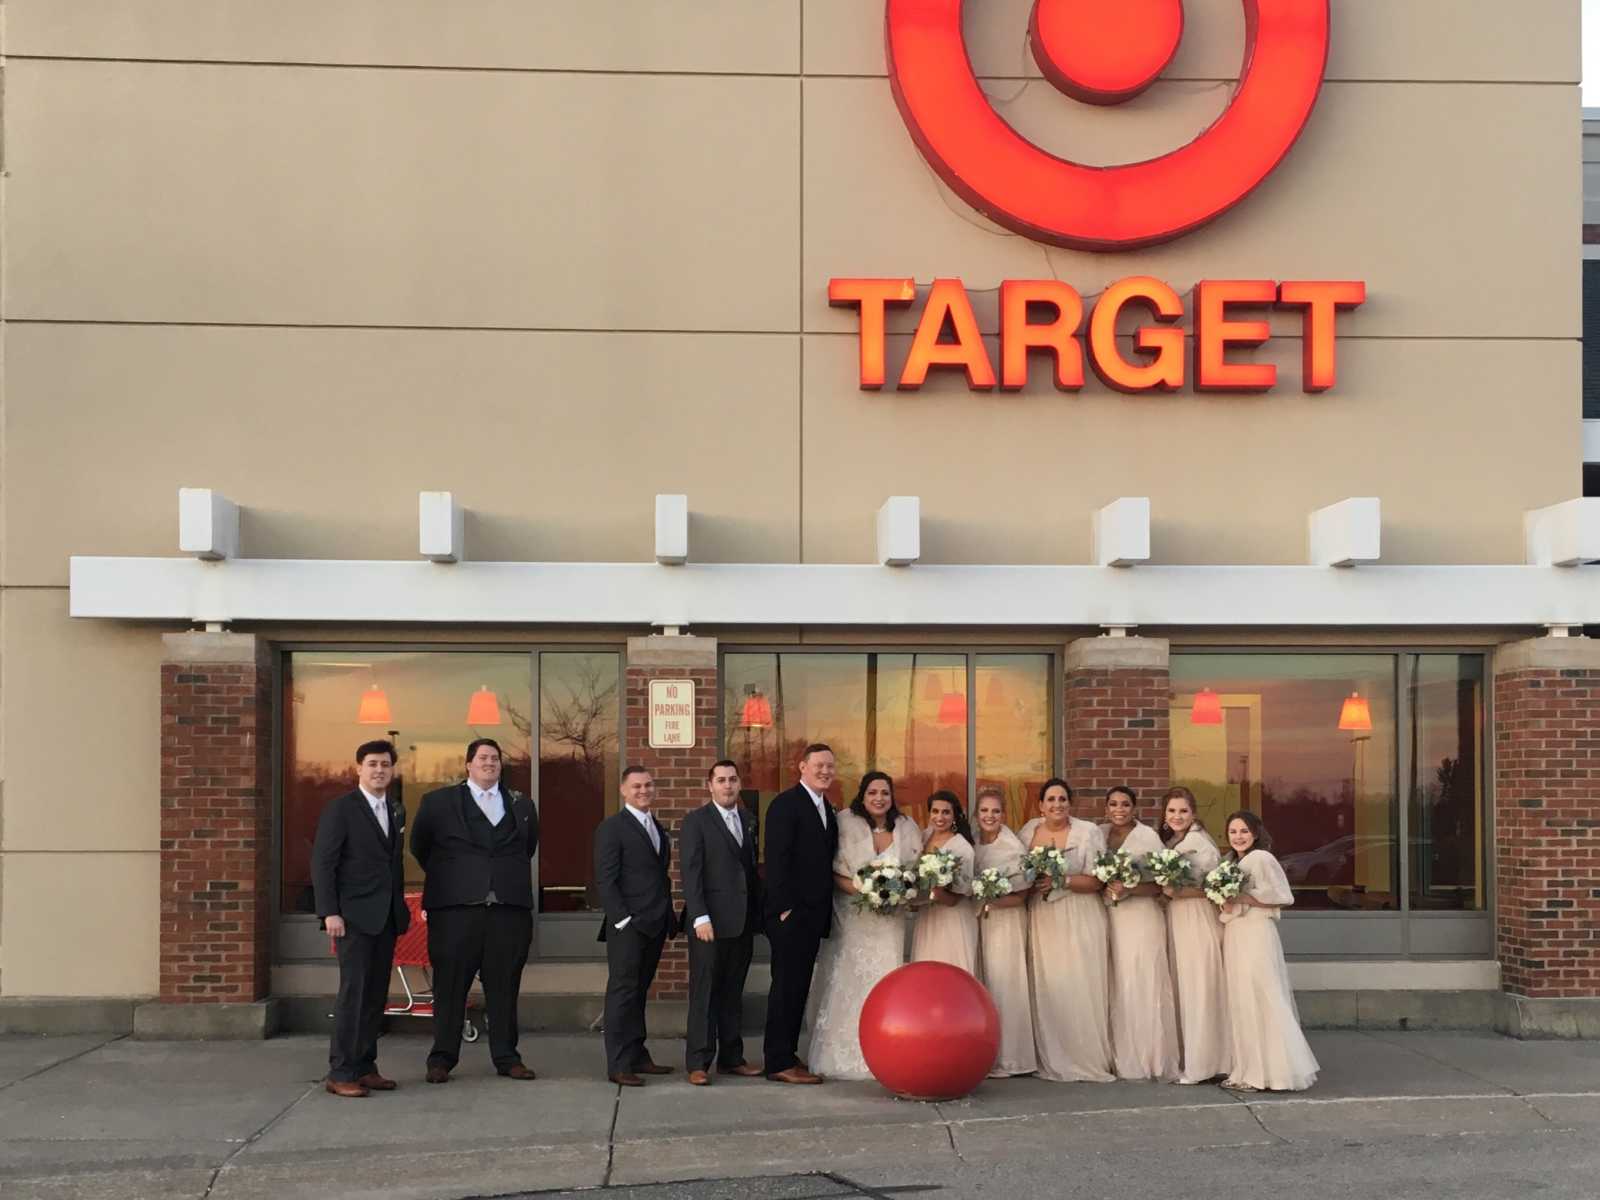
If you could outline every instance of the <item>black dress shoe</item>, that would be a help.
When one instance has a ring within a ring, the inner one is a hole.
[[[674,1068],[670,1066],[656,1064],[652,1062],[648,1062],[635,1068],[635,1073],[649,1075],[666,1075],[672,1073]]]
[[[439,1065],[428,1065],[426,1072],[426,1082],[432,1084],[441,1084],[449,1082],[450,1076],[450,1069]]]

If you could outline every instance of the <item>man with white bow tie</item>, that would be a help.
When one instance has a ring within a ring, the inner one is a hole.
[[[715,762],[708,775],[710,802],[685,816],[679,830],[686,931],[693,932],[689,942],[689,1009],[686,1042],[687,1081],[700,1087],[709,1084],[713,1057],[721,1074],[759,1076],[762,1069],[745,1061],[742,1037],[742,999],[760,916],[760,886],[756,863],[756,828],[740,802],[740,778],[737,766],[730,760]]]
[[[645,1004],[666,940],[676,932],[668,867],[671,854],[669,837],[651,813],[656,789],[652,774],[643,766],[626,766],[621,774],[621,809],[598,827],[595,836],[595,882],[605,912],[597,940],[606,943],[608,971],[603,1020],[609,1080],[622,1086],[642,1086],[641,1075],[670,1074],[671,1068],[653,1063],[646,1047]]]

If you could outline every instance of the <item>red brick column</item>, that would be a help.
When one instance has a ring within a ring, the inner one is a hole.
[[[1074,814],[1088,820],[1101,815],[1105,790],[1118,783],[1132,786],[1138,794],[1141,819],[1149,821],[1158,816],[1160,794],[1170,783],[1169,713],[1171,697],[1168,642],[1164,639],[1100,636],[1069,642],[1065,656],[1065,775],[1075,792]]]
[[[642,765],[651,771],[656,783],[655,815],[674,840],[671,871],[675,910],[682,902],[678,830],[683,816],[709,800],[705,779],[712,763],[721,757],[717,736],[719,685],[716,640],[689,636],[654,636],[628,639],[623,736],[625,765]],[[652,679],[691,679],[695,686],[694,748],[660,751],[649,747],[648,685]],[[651,996],[657,1000],[687,1000],[688,972],[686,943],[682,937],[668,941]]]
[[[1496,941],[1504,991],[1528,999],[1600,998],[1600,640],[1546,637],[1504,646],[1496,652],[1494,671]]]
[[[268,993],[272,834],[271,771],[271,669],[265,646],[250,634],[200,633],[166,634],[161,679],[160,1005],[242,1005],[261,1000]]]

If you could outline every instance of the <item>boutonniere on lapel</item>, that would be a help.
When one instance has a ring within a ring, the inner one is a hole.
[[[405,826],[405,812],[403,806],[391,801],[389,805],[389,818],[391,827],[398,833],[403,833]]]

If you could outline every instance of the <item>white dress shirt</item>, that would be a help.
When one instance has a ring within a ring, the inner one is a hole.
[[[386,796],[376,796],[361,786],[360,790],[386,838],[390,834]]]
[[[737,800],[732,806],[724,807],[714,801],[713,805],[718,811],[733,838],[742,848],[743,844],[742,822],[739,815]],[[698,928],[702,925],[710,922],[709,913],[695,918],[692,928]]]
[[[491,825],[498,825],[504,817],[505,811],[504,802],[496,784],[485,790],[468,780],[469,791],[480,809]]]
[[[801,786],[810,797],[817,809],[818,814],[825,829],[827,825],[827,815],[826,811],[828,804],[824,796],[811,789],[808,785],[801,781]]]
[[[637,820],[644,830],[658,856],[661,845],[659,832],[650,813],[637,809],[630,805],[624,804],[623,809]],[[614,928],[620,930],[626,927],[632,920],[631,915],[614,924]]]

